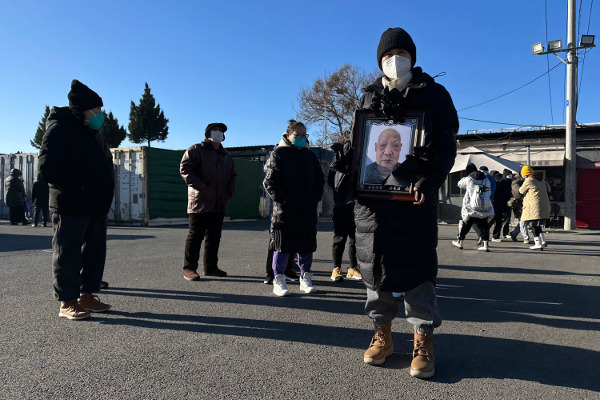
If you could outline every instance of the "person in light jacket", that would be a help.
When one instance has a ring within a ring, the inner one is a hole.
[[[180,173],[183,179],[188,186],[188,199],[189,231],[186,241],[183,266],[184,278],[189,281],[196,281],[200,279],[197,272],[201,246],[203,240],[205,245],[203,262],[204,276],[212,276],[223,277],[228,274],[218,267],[218,253],[221,237],[223,220],[227,205],[235,193],[236,173],[231,155],[224,149],[221,143],[225,139],[226,125],[222,123],[210,123],[205,130],[205,140],[188,148],[182,158],[180,165]]]
[[[541,226],[544,220],[548,219],[550,215],[550,203],[548,195],[550,188],[541,173],[537,173],[528,166],[522,168],[521,174],[525,179],[522,186],[518,190],[523,196],[523,209],[521,217],[521,221],[528,221],[533,230],[534,238],[534,246],[529,247],[532,250],[543,250],[547,245]]]

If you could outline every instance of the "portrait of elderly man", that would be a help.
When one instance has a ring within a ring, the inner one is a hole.
[[[399,158],[402,147],[401,134],[393,128],[387,128],[380,133],[374,146],[375,148],[376,161],[366,166],[364,184],[381,184],[391,173],[395,169],[400,165]]]

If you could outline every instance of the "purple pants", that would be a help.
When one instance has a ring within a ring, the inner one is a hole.
[[[274,251],[272,267],[275,275],[283,274],[286,267],[288,261],[289,253],[282,253],[278,251]],[[310,272],[313,258],[313,253],[298,253],[298,261],[300,269],[302,275],[306,272]]]

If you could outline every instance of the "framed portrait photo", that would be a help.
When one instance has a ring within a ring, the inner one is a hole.
[[[374,198],[394,200],[414,201],[414,184],[421,178],[418,174],[419,169],[413,156],[414,148],[422,145],[423,135],[423,112],[408,112],[401,118],[393,120],[372,110],[356,110],[354,121],[353,132],[353,139],[354,149],[352,166],[356,192],[358,197]]]

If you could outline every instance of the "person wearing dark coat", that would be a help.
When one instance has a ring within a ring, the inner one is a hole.
[[[494,225],[492,236],[492,241],[497,242],[502,241],[502,237],[506,237],[509,235],[511,210],[508,204],[508,202],[512,196],[512,175],[510,170],[506,169],[503,171],[502,178],[497,183],[495,193],[493,198],[494,214],[494,218],[492,222]]]
[[[43,179],[41,173],[39,173],[36,181],[33,185],[32,192],[32,201],[35,207],[34,221],[32,226],[37,227],[40,216],[41,213],[43,218],[43,226],[46,227],[49,219],[49,188],[47,183]]]
[[[419,378],[428,378],[434,375],[433,332],[441,323],[435,290],[435,283],[438,266],[436,249],[438,240],[437,216],[438,192],[454,163],[456,152],[456,134],[459,126],[457,114],[450,95],[445,88],[416,66],[416,46],[408,33],[400,28],[390,28],[383,33],[377,49],[377,61],[384,74],[365,89],[358,108],[374,109],[392,118],[401,118],[407,110],[424,112],[424,136],[421,145],[416,147],[412,159],[420,173],[412,176],[415,186],[415,202],[372,199],[357,197],[355,205],[356,242],[358,262],[367,290],[366,314],[374,321],[375,334],[363,358],[366,363],[380,365],[393,351],[391,324],[397,315],[398,305],[391,292],[405,292],[404,304],[407,320],[414,326],[414,346],[410,374]],[[351,160],[352,146],[347,149],[346,160]]]
[[[348,239],[348,253],[350,261],[350,267],[348,268],[346,277],[349,279],[361,280],[356,254],[355,235],[354,212],[354,201],[351,195],[351,181],[347,170],[345,174],[336,170],[343,168],[343,166],[337,167],[342,158],[343,148],[343,143],[336,143],[331,147],[334,152],[334,160],[330,167],[328,175],[328,184],[333,189],[334,195],[333,221],[334,229],[334,236],[332,250],[334,268],[331,275],[331,280],[335,281],[339,281],[343,280],[342,267],[342,259],[346,242]]]
[[[225,140],[226,125],[222,123],[209,123],[205,129],[205,140],[188,148],[184,154],[180,163],[180,174],[188,187],[188,199],[189,231],[186,241],[183,266],[184,278],[189,281],[195,281],[200,279],[197,273],[199,258],[202,242],[205,244],[203,262],[204,276],[226,277],[227,273],[218,267],[218,253],[222,232],[222,226],[227,205],[235,193],[236,173],[232,157],[223,147],[221,143]]]
[[[53,249],[54,289],[56,298],[61,302],[59,316],[74,319],[89,318],[91,312],[106,312],[112,307],[101,301],[95,293],[99,292],[105,265],[106,253],[107,214],[111,206],[115,185],[113,161],[109,147],[98,131],[103,123],[102,100],[98,94],[77,80],[72,80],[68,107],[53,107],[47,120],[45,133],[39,154],[39,169],[42,179],[49,184],[49,207],[54,228]]]
[[[25,217],[25,207],[26,195],[22,177],[22,172],[18,169],[11,169],[10,176],[5,179],[5,194],[4,198],[6,204],[9,208],[9,216],[11,225],[17,225],[21,222],[24,226],[28,223]]]
[[[272,151],[267,164],[263,186],[274,202],[270,233],[270,248],[274,250],[273,261],[274,278],[273,283],[273,293],[277,296],[288,296],[289,291],[285,282],[284,270],[290,253],[297,253],[300,270],[300,290],[306,293],[314,292],[311,269],[313,252],[317,249],[316,233],[317,217],[317,206],[323,194],[324,176],[319,161],[308,145],[305,124],[290,119],[288,127],[277,147]]]

